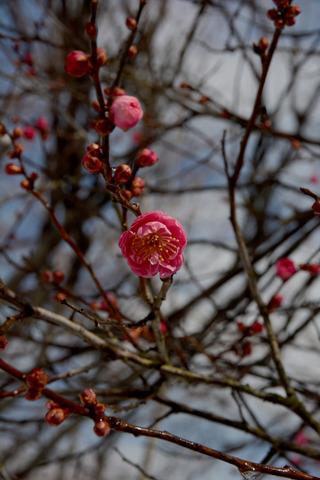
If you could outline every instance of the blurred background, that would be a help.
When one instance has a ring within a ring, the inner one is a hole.
[[[261,392],[283,393],[272,363],[268,338],[263,330],[246,339],[240,324],[248,327],[261,318],[249,291],[229,217],[229,200],[221,148],[223,134],[229,164],[233,165],[254,102],[261,72],[261,60],[252,47],[264,36],[271,42],[274,26],[265,13],[274,6],[271,0],[148,0],[141,17],[135,41],[138,57],[126,62],[120,86],[140,100],[146,114],[137,127],[125,133],[116,128],[110,137],[111,165],[133,164],[138,150],[148,146],[159,154],[159,164],[138,172],[146,183],[143,195],[135,199],[143,211],[162,210],[180,220],[189,235],[184,266],[175,277],[161,312],[168,328],[167,344],[173,364],[215,378],[232,378]],[[282,296],[281,306],[271,315],[286,371],[307,409],[319,420],[319,276],[300,270],[285,283],[276,274],[276,260],[289,257],[297,264],[319,264],[319,220],[311,210],[312,200],[299,191],[300,186],[319,192],[320,172],[319,159],[320,33],[318,0],[298,0],[302,12],[294,26],[284,29],[274,56],[263,95],[261,112],[248,146],[237,190],[238,213],[262,297],[267,304],[276,293]],[[26,171],[40,174],[36,186],[50,203],[60,221],[91,264],[105,291],[110,291],[133,326],[150,311],[141,294],[139,279],[132,275],[117,246],[121,230],[117,206],[105,189],[103,179],[87,173],[80,164],[87,145],[99,139],[91,124],[97,115],[91,104],[96,97],[90,77],[75,79],[64,74],[64,59],[71,50],[91,51],[84,27],[90,16],[90,1],[77,0],[0,0],[0,113],[6,129],[34,127],[34,138],[21,137]],[[138,425],[151,426],[253,461],[292,466],[319,475],[319,436],[289,409],[235,389],[202,383],[192,383],[110,357],[60,327],[29,318],[15,324],[8,335],[9,343],[3,358],[24,371],[41,366],[55,379],[51,387],[76,400],[82,389],[91,386],[108,406],[108,412]],[[27,402],[23,397],[0,401],[0,479],[123,479],[236,479],[242,476],[231,466],[163,442],[116,432],[101,440],[93,434],[91,420],[74,416],[55,429],[43,422],[46,401]],[[20,186],[20,177],[4,174],[12,146],[8,134],[0,137],[0,279],[33,304],[70,318],[103,337],[105,329],[61,304],[55,295],[63,291],[75,306],[88,308],[101,300],[99,292],[76,255],[60,237],[42,205]],[[100,0],[98,10],[98,45],[106,50],[109,62],[99,71],[104,88],[113,83],[129,33],[124,20],[138,11],[139,0]],[[45,270],[64,272],[63,285],[48,284],[42,275]],[[137,340],[144,355],[152,355],[156,346],[144,333]],[[12,389],[17,382],[0,372],[1,389]],[[0,323],[14,311],[6,305],[0,307]],[[159,291],[160,280],[152,279],[151,288]],[[103,310],[98,314],[107,321],[111,313]],[[297,453],[296,444],[306,448],[304,455]],[[135,346],[119,338],[129,351]]]

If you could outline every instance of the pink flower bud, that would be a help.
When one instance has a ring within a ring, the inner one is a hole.
[[[280,294],[275,294],[271,299],[268,305],[268,311],[271,313],[275,310],[279,308],[282,304],[283,300],[283,296]]]
[[[146,148],[139,153],[137,158],[136,161],[136,165],[141,168],[144,167],[151,166],[157,163],[159,159],[158,158],[157,154],[153,150]]]
[[[9,175],[13,175],[22,174],[23,172],[22,168],[20,165],[12,164],[14,163],[10,163],[5,166],[5,173]]]
[[[97,402],[97,398],[95,393],[93,389],[89,388],[86,388],[80,395],[80,401],[86,405],[95,405]]]
[[[315,276],[319,274],[320,272],[320,265],[318,264],[301,264],[300,267],[301,270],[309,272],[312,276]]]
[[[49,126],[48,122],[46,118],[41,116],[41,117],[38,118],[35,124],[35,126],[39,131],[43,139],[46,139],[48,136],[49,130]]]
[[[278,276],[284,280],[287,280],[297,272],[297,268],[295,264],[291,259],[287,258],[280,258],[276,263],[276,272]]]
[[[130,178],[132,174],[132,171],[129,165],[125,164],[120,164],[116,169],[114,175],[114,179],[115,183],[119,184],[126,183]]]
[[[23,135],[25,139],[32,141],[34,138],[36,134],[36,133],[35,129],[31,126],[25,126],[23,129]]]
[[[89,154],[85,154],[82,160],[82,165],[86,170],[87,172],[91,174],[95,174],[100,173],[103,169],[103,164],[101,160],[97,157],[93,156]]]
[[[121,95],[116,97],[113,102],[110,109],[110,117],[114,124],[118,127],[125,131],[133,127],[140,121],[143,116],[143,112],[142,108],[138,99],[132,96],[125,95]]]
[[[58,284],[62,283],[64,279],[64,273],[62,271],[58,270],[57,271],[53,271],[53,281]]]
[[[65,63],[65,71],[71,76],[79,78],[84,76],[88,74],[90,66],[89,59],[88,55],[84,52],[79,50],[74,50],[69,53],[66,58]]]
[[[145,182],[141,177],[135,177],[133,181],[132,180],[131,191],[133,196],[140,196],[144,192]]]
[[[258,334],[262,332],[264,328],[264,327],[263,323],[259,322],[260,321],[255,321],[250,327],[250,332],[253,334]]]
[[[99,67],[103,66],[107,61],[108,60],[108,56],[106,52],[103,48],[97,48],[97,63]]]
[[[153,211],[141,215],[136,219],[128,230],[122,233],[119,240],[119,245],[123,255],[126,259],[131,270],[140,277],[149,278],[159,274],[161,278],[167,278],[171,276],[179,270],[183,263],[183,252],[187,241],[185,232],[181,224],[175,219],[160,211]]]

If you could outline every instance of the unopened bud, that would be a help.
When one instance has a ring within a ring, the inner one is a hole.
[[[125,164],[120,164],[116,169],[114,175],[114,179],[115,183],[120,184],[127,183],[127,182],[130,178],[132,174],[132,171],[129,165]]]
[[[138,53],[138,49],[136,45],[131,45],[128,50],[128,56],[131,60],[135,58],[136,57]]]
[[[47,384],[49,380],[49,378],[46,372],[41,368],[34,368],[26,377],[26,382],[29,387],[33,389],[43,389]]]
[[[128,17],[126,20],[126,25],[128,29],[132,31],[136,30],[137,26],[137,21],[132,17]]]
[[[45,416],[45,420],[49,425],[56,426],[60,425],[65,419],[66,418],[66,414],[63,408],[51,408],[47,413]]]
[[[95,393],[93,389],[89,388],[86,389],[82,391],[80,395],[80,400],[83,404],[88,405],[95,405],[97,402],[97,398]]]
[[[103,420],[101,419],[96,422],[94,426],[94,431],[97,436],[105,436],[109,434],[111,430],[109,423],[105,420]]]
[[[20,165],[12,164],[14,163],[10,163],[5,166],[5,170],[6,174],[11,175],[23,174],[23,170],[21,166]]]

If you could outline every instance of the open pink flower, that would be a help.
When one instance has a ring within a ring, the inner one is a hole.
[[[116,97],[111,106],[110,111],[110,117],[113,123],[118,127],[125,131],[133,127],[140,121],[143,116],[143,111],[139,101],[136,97],[126,95],[122,95]]]
[[[140,277],[149,278],[154,276],[159,273],[161,278],[168,278],[178,271],[182,265],[183,261],[183,256],[182,254],[187,242],[186,234],[181,224],[175,219],[160,211],[152,211],[141,215],[135,220],[129,229],[120,236],[119,245],[123,255],[127,260],[129,266],[134,273]]]
[[[287,280],[297,272],[297,268],[295,264],[291,259],[287,258],[280,258],[276,263],[276,271],[278,276],[284,280]]]

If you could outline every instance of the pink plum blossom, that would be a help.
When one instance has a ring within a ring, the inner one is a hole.
[[[143,116],[143,111],[139,101],[136,97],[126,95],[122,95],[116,97],[113,102],[110,109],[110,117],[112,121],[116,126],[125,131],[133,127],[140,121]]]
[[[122,233],[119,240],[119,245],[123,255],[126,259],[131,270],[140,277],[149,278],[159,274],[162,279],[170,277],[180,269],[183,263],[183,251],[187,242],[186,234],[181,224],[174,218],[161,211],[152,211],[141,215],[136,219],[128,230]]]
[[[284,280],[287,280],[297,272],[297,268],[295,264],[291,259],[287,258],[280,258],[276,263],[276,271],[278,276]]]

